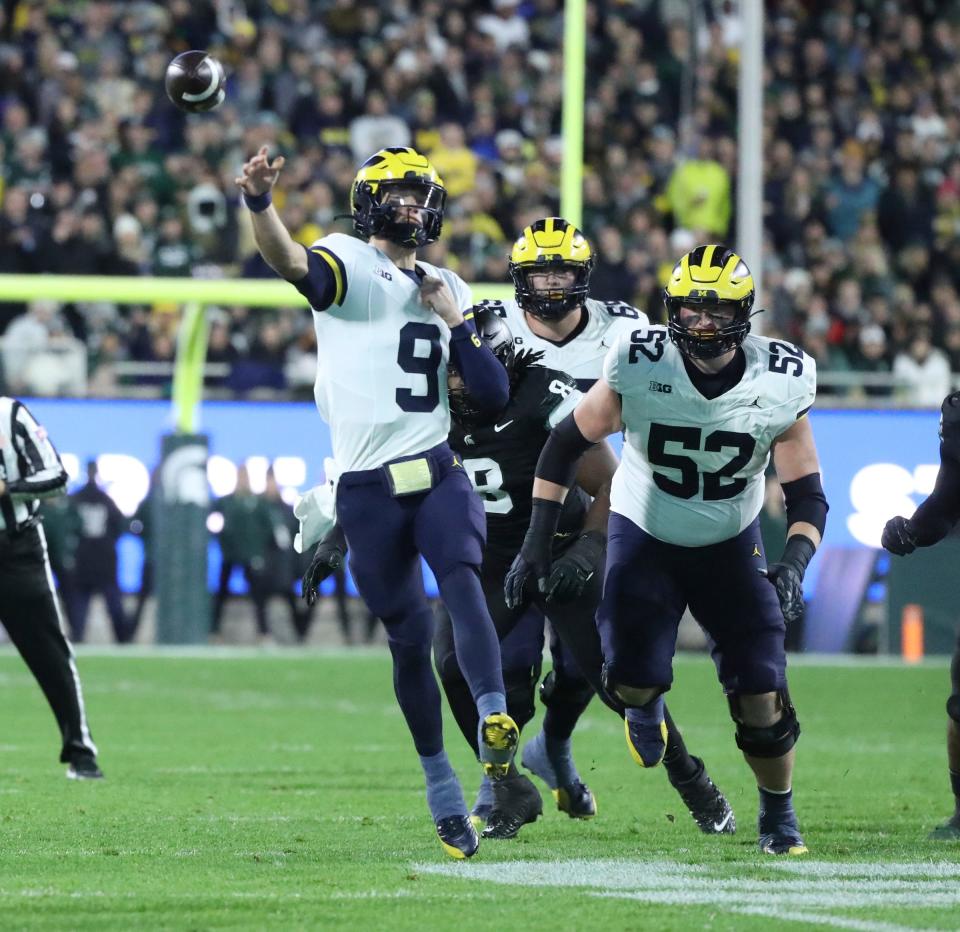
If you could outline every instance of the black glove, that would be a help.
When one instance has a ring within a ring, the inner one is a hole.
[[[769,565],[766,569],[758,568],[758,572],[765,576],[775,587],[785,621],[789,623],[799,620],[804,613],[804,603],[802,583],[806,567],[816,550],[815,546],[809,538],[801,534],[795,534],[788,538],[785,549],[780,561]]]
[[[911,527],[909,519],[897,515],[885,524],[881,537],[881,544],[884,549],[896,555],[908,555],[916,549],[917,543],[916,536]]]
[[[606,547],[606,536],[597,530],[583,533],[554,562],[547,584],[547,600],[557,603],[573,601],[581,595],[586,584],[599,569],[603,563]]]
[[[319,586],[330,574],[343,566],[347,550],[347,543],[342,529],[338,523],[318,542],[311,564],[302,578],[302,596],[311,607],[319,597]]]
[[[545,594],[552,560],[552,547],[562,508],[563,503],[534,498],[530,524],[527,530],[520,553],[515,558],[505,578],[504,587],[506,605],[510,608],[518,607],[524,603],[524,588],[531,572],[536,579],[539,591]]]

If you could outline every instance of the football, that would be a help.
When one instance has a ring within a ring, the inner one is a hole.
[[[225,74],[221,63],[204,51],[193,50],[182,53],[172,60],[166,69],[165,80],[165,89],[170,100],[181,110],[192,113],[211,111],[222,104],[225,98]]]

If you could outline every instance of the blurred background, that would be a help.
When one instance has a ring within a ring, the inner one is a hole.
[[[75,494],[65,502],[51,503],[47,535],[58,541],[57,574],[76,640],[354,643],[381,636],[357,600],[349,578],[329,581],[315,620],[297,598],[303,562],[291,547],[296,495],[324,480],[322,458],[331,452],[325,426],[311,404],[315,364],[313,323],[291,287],[288,307],[206,302],[201,310],[207,328],[198,417],[178,421],[171,399],[185,311],[160,285],[144,287],[139,300],[101,298],[56,289],[54,275],[223,282],[274,278],[258,255],[232,180],[246,157],[263,144],[288,157],[274,201],[295,237],[305,244],[335,230],[349,232],[348,190],[358,164],[381,145],[413,145],[432,158],[451,195],[442,238],[426,258],[453,268],[470,283],[507,283],[507,253],[514,236],[534,218],[561,212],[563,0],[247,0],[247,2],[6,2],[0,8],[0,271],[51,284],[28,300],[0,279],[0,392],[25,399],[64,456]],[[831,510],[825,544],[809,575],[806,623],[792,630],[793,647],[824,651],[900,652],[904,606],[920,604],[927,651],[949,651],[957,610],[946,583],[959,552],[954,542],[915,556],[908,573],[876,551],[883,522],[895,513],[909,514],[932,488],[937,465],[937,409],[960,372],[960,3],[798,2],[762,4],[762,255],[746,254],[761,281],[762,332],[800,344],[819,364],[819,403],[812,416]],[[587,3],[581,226],[594,245],[593,297],[627,300],[662,320],[661,288],[675,260],[699,241],[737,243],[741,122],[738,115],[744,11],[732,0],[612,0]],[[223,61],[227,74],[227,102],[214,113],[188,116],[175,110],[163,91],[167,62],[186,48],[204,49]],[[164,502],[161,463],[172,453],[162,438],[178,428],[203,439],[200,490],[175,499],[195,529],[189,548]],[[83,502],[100,490],[117,509],[95,545]],[[785,520],[773,479],[764,518],[772,559],[780,549]],[[157,562],[192,565],[194,578],[157,587]],[[171,607],[160,594],[204,586]]]

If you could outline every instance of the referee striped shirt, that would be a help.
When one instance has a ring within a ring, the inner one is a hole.
[[[46,433],[22,403],[6,396],[0,396],[0,478],[7,486],[0,498],[0,530],[19,530],[32,523],[39,508],[39,499],[60,495],[65,489],[68,478],[58,454]]]

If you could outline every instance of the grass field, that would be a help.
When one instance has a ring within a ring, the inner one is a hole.
[[[794,664],[791,685],[804,730],[795,787],[801,823],[812,855],[790,861],[763,859],[755,848],[756,793],[732,737],[732,727],[709,663],[701,658],[680,659],[670,703],[693,752],[701,754],[736,808],[739,830],[733,838],[700,836],[661,772],[643,772],[629,761],[619,720],[594,703],[574,742],[581,772],[597,794],[600,816],[588,823],[573,822],[547,804],[545,817],[512,841],[487,842],[469,863],[444,857],[426,811],[418,763],[392,693],[388,655],[384,652],[314,653],[79,654],[88,708],[107,781],[73,784],[56,761],[58,736],[42,695],[14,652],[0,652],[3,713],[0,723],[0,928],[121,929],[458,929],[751,929],[829,927],[868,930],[960,927],[960,844],[927,842],[927,831],[950,812],[944,748],[946,666]],[[451,725],[446,727],[452,757],[471,794],[479,773]]]

